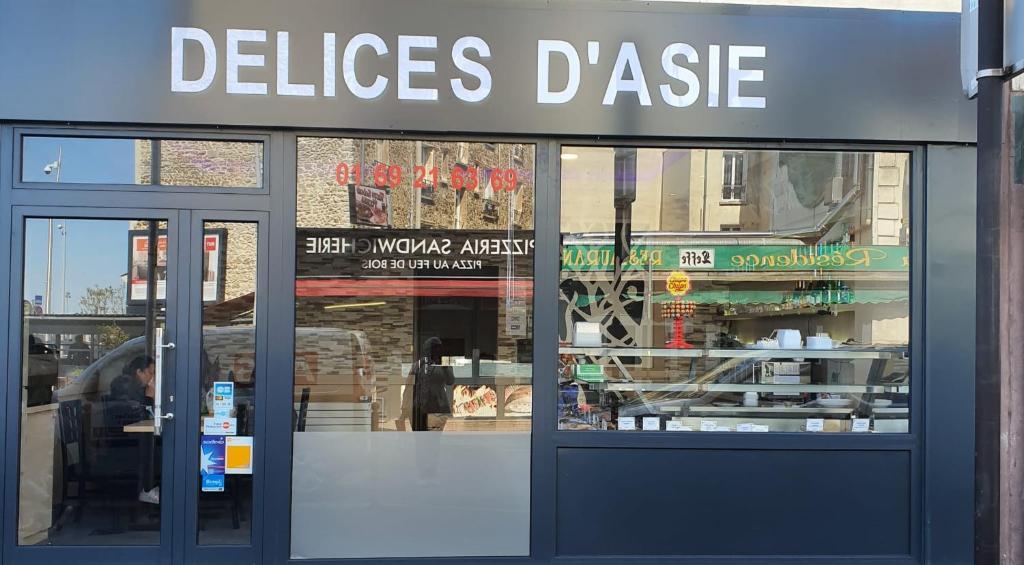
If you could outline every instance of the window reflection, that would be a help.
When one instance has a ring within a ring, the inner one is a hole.
[[[296,285],[295,437],[293,461],[292,556],[298,558],[525,555],[529,553],[529,436],[532,401],[533,147],[525,145],[368,139],[300,138],[298,142]],[[340,480],[323,483],[324,468]]]
[[[173,139],[25,136],[22,143],[22,182],[55,183],[257,188],[263,185],[263,144],[258,142]]]
[[[805,431],[908,432],[909,345],[909,158],[907,154],[570,147],[563,151],[561,186],[561,320],[560,429],[707,431]]]
[[[165,319],[164,298],[158,298],[158,271],[167,272],[166,255],[158,268],[158,249],[167,225],[152,221],[49,219],[30,219],[25,222],[22,381],[18,530],[18,545],[150,545],[159,543],[161,439],[154,434],[153,415],[157,373],[155,342],[161,340]],[[140,291],[136,301],[129,298],[130,284]],[[132,249],[141,250],[128,266],[125,261]],[[130,283],[127,272],[134,267],[137,277]]]
[[[198,544],[203,545],[238,545],[251,543],[254,465],[254,445],[257,415],[256,396],[258,369],[256,365],[256,319],[255,315],[258,244],[257,225],[253,223],[206,221],[204,225],[202,244],[203,252],[202,289],[204,303],[202,313],[202,344],[199,361],[201,375],[199,422],[201,452],[207,453],[210,465],[200,468],[200,490],[198,504]],[[223,394],[224,385],[230,385],[230,398]],[[224,422],[234,426],[228,433],[223,430]],[[228,398],[227,406],[217,399]]]

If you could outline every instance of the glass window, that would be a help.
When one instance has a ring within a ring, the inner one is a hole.
[[[910,385],[909,346],[909,154],[897,153],[742,151],[616,147],[568,147],[563,150],[561,172],[561,236],[559,429],[680,431],[823,432],[907,432]],[[718,199],[716,187],[742,187],[744,197]],[[727,179],[711,176],[721,170]]]
[[[530,434],[532,409],[533,145],[334,138],[299,138],[298,143],[296,285],[295,418],[293,464],[291,554],[293,558],[438,557],[529,554]]]
[[[725,202],[741,202],[745,200],[745,168],[744,153],[737,151],[727,151],[723,153],[723,159],[722,200]]]
[[[263,185],[263,146],[262,142],[139,138],[59,137],[28,135],[22,138],[22,166],[21,177],[22,182],[213,187],[258,188]]]
[[[201,448],[200,475],[201,485],[198,504],[198,544],[203,545],[234,545],[250,543],[252,521],[257,374],[256,357],[255,312],[257,261],[257,224],[241,222],[209,222],[204,222],[202,286],[203,299],[202,322],[202,347],[199,353],[202,378],[200,394],[200,436]],[[233,435],[204,435],[208,428],[234,424]],[[230,391],[230,407],[217,402],[227,397],[225,391]],[[223,453],[224,461],[216,460]]]
[[[164,300],[169,271],[165,222],[146,221],[49,219],[29,219],[25,222],[22,355],[22,383],[19,472],[18,545],[154,545],[160,542],[160,465],[163,439],[154,431],[154,399],[159,399],[160,359],[154,344],[161,342],[165,321]]]

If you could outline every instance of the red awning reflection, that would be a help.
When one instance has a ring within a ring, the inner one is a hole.
[[[514,297],[532,298],[533,283],[529,280],[515,280],[509,281],[505,279],[481,280],[450,279],[300,279],[296,281],[296,297],[494,297],[503,298],[510,294]]]

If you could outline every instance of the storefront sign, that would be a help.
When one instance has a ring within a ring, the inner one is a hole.
[[[129,235],[129,289],[127,299],[129,304],[144,304],[147,299],[147,289],[149,274],[149,230],[130,230]],[[223,261],[225,230],[205,230],[203,243],[204,247],[203,294],[203,302],[216,302],[221,295],[221,265]],[[167,232],[160,232],[157,237],[157,249],[155,271],[153,275],[156,285],[156,300],[166,300],[167,259]]]
[[[473,103],[485,101],[492,92],[493,74],[487,63],[493,52],[487,40],[471,34],[458,37],[449,45],[440,45],[438,35],[397,35],[393,43],[372,32],[356,33],[341,47],[336,32],[322,33],[322,51],[297,53],[291,49],[291,32],[282,30],[250,29],[226,29],[224,57],[219,56],[216,43],[209,30],[196,27],[171,27],[171,92],[198,93],[211,89],[222,67],[225,75],[224,92],[229,94],[313,97],[336,97],[341,89],[337,83],[337,53],[341,50],[342,87],[355,99],[372,100],[390,94],[399,100],[438,101],[440,89],[413,85],[414,75],[436,75],[437,50],[450,51],[450,62],[456,71],[450,79],[451,95],[459,101]],[[661,101],[670,107],[685,108],[696,103],[702,90],[700,77],[678,61],[695,64],[704,56],[707,62],[703,102],[707,107],[766,108],[766,97],[740,95],[741,83],[764,82],[764,72],[753,59],[766,59],[765,45],[700,45],[699,51],[688,43],[671,42],[661,50],[659,73],[651,79],[666,82],[657,86]],[[536,103],[541,104],[565,104],[573,101],[580,89],[583,68],[579,50],[565,39],[555,38],[536,41]],[[601,104],[614,106],[620,94],[628,94],[629,100],[642,106],[652,106],[654,101],[635,42],[626,41],[611,45],[614,65],[606,82]],[[379,73],[368,82],[359,79],[360,50],[372,51],[378,58],[397,50],[397,89],[389,89],[390,78]],[[291,62],[314,54],[324,77],[321,84],[292,82]],[[260,69],[270,66],[277,67],[276,91],[271,91],[267,82],[240,81],[239,68]],[[199,52],[193,55],[202,61],[192,66],[202,70],[197,78],[185,78],[186,42],[194,42]],[[553,59],[566,63],[565,86],[553,86]],[[601,57],[601,42],[589,41],[586,48],[586,62],[595,65]],[[274,43],[277,49],[268,57],[258,53],[260,46]],[[724,82],[726,95],[722,101],[719,92]],[[647,61],[648,74],[653,66],[655,61]]]
[[[350,202],[349,206],[351,223],[358,225],[365,225],[381,227],[388,227],[391,222],[391,200],[390,193],[387,188],[375,187],[349,184],[349,196]]]
[[[666,287],[672,296],[682,296],[689,292],[691,285],[690,280],[686,273],[681,271],[675,271],[670,275],[666,281]]]
[[[672,271],[692,265],[695,257],[707,258],[703,268],[725,271],[785,271],[808,270],[843,271],[906,271],[909,267],[908,247],[902,246],[858,246],[840,245],[818,246],[752,245],[728,245],[696,248],[673,245],[635,245],[630,248],[630,255],[623,267],[628,270]],[[562,271],[608,271],[614,269],[614,249],[612,245],[566,245],[562,252]]]
[[[612,2],[541,3],[387,0],[260,0],[209,2],[198,0],[101,0],[91,3],[86,21],[71,0],[11,3],[0,22],[0,70],[0,119],[444,131],[514,134],[625,135],[733,138],[974,141],[974,106],[958,95],[957,15],[778,7],[671,4],[634,7]]]
[[[298,257],[297,272],[298,276],[374,276],[384,274],[409,274],[411,270],[470,271],[507,266],[508,259],[531,266],[534,247],[533,231],[523,230],[511,232],[495,230],[401,230],[396,231],[339,229],[300,229],[297,234]]]

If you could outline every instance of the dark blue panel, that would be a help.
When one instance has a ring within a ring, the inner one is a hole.
[[[562,448],[558,453],[557,514],[557,549],[559,555],[901,555],[910,553],[910,488],[911,454],[906,451],[821,451],[618,449],[588,449]]]
[[[970,563],[974,558],[974,454],[975,331],[976,251],[976,148],[962,146],[929,146],[927,159],[926,242],[925,330],[925,421],[924,425],[925,459],[925,558],[930,565]]]

